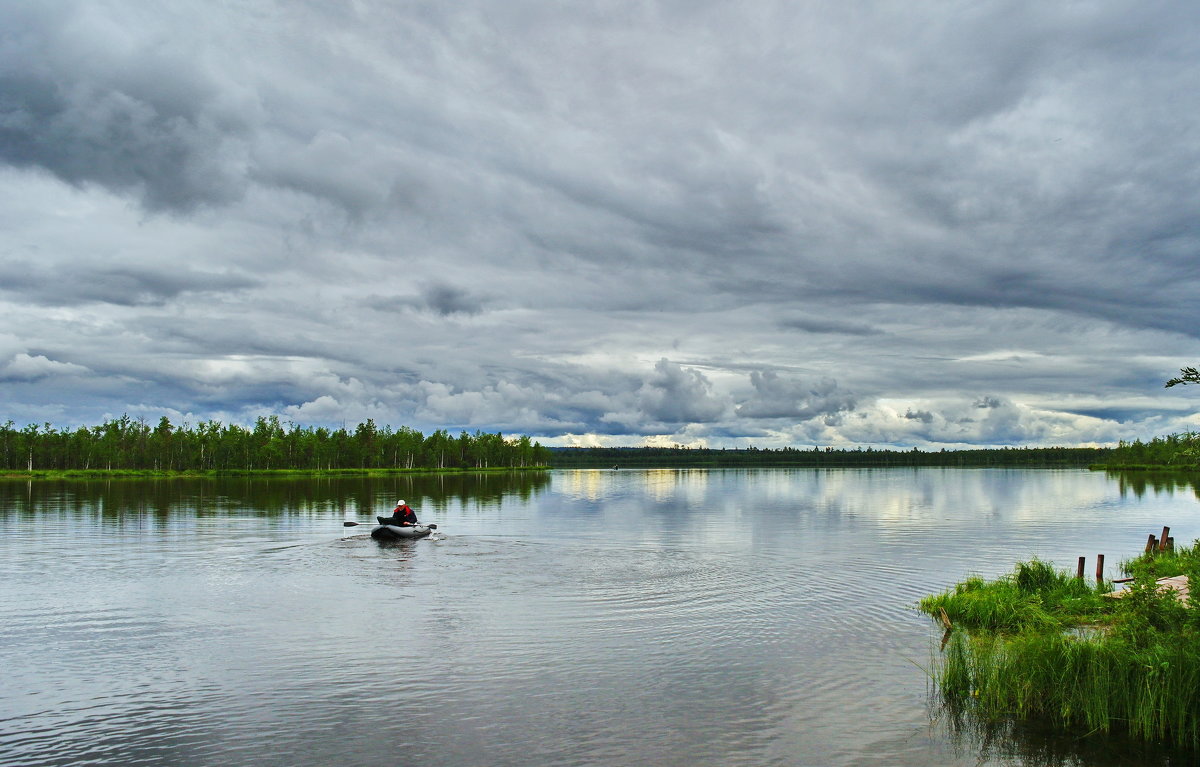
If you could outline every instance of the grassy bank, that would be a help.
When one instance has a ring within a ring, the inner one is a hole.
[[[195,478],[240,476],[263,477],[334,477],[497,473],[540,471],[549,470],[547,466],[526,467],[448,468],[399,468],[389,469],[367,468],[323,469],[291,469],[269,470],[238,469],[173,471],[141,469],[120,469],[5,471],[0,474],[0,478],[9,479],[94,479],[117,478]]]
[[[943,650],[931,671],[943,702],[954,715],[968,715],[986,723],[1029,719],[1079,733],[1123,731],[1138,739],[1200,749],[1200,606],[1195,599],[1180,600],[1176,592],[1159,589],[1156,578],[1200,573],[1200,557],[1195,546],[1170,553],[1147,555],[1122,563],[1122,569],[1134,578],[1126,597],[1119,599],[1101,597],[1112,585],[1086,582],[1039,561],[1021,563],[1009,574],[991,582],[972,577],[946,592],[920,601],[919,609],[951,624]]]

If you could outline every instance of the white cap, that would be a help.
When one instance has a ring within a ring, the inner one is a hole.
[[[400,500],[397,502],[397,506],[402,506],[406,505],[404,500]]]

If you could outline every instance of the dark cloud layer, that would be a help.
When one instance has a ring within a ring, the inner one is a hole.
[[[790,419],[796,421],[806,421],[822,416],[827,416],[855,409],[855,400],[853,396],[839,391],[836,381],[827,378],[810,384],[799,380],[784,380],[775,371],[755,372],[751,374],[750,381],[756,394],[748,401],[737,408],[738,415],[749,418]]]
[[[1194,426],[1191,391],[1161,391],[1161,382],[1197,354],[1200,229],[1192,203],[1200,194],[1200,8],[1168,1],[1063,5],[1010,1],[857,6],[758,0],[737,6],[656,2],[410,5],[247,2],[243,4],[14,1],[0,7],[0,392],[13,420],[84,422],[121,411],[243,421],[268,412],[321,424],[366,419],[416,426],[521,431],[558,442],[651,441],[720,444],[975,444],[1103,442]]]
[[[242,194],[241,159],[249,125],[234,105],[224,102],[219,84],[209,80],[183,50],[173,48],[168,40],[134,39],[136,31],[123,26],[124,14],[105,15],[101,8],[80,3],[28,4],[17,2],[2,17],[7,32],[0,55],[6,74],[0,77],[0,160],[19,168],[40,168],[71,184],[96,183],[118,193],[133,193],[147,209],[185,211],[197,205],[230,203]]]
[[[90,302],[99,302],[127,306],[164,303],[185,293],[225,293],[247,289],[261,284],[260,280],[239,275],[198,272],[185,266],[130,265],[125,267],[81,264],[74,266],[59,265],[49,268],[26,262],[0,263],[0,290],[12,293],[15,301],[31,301],[48,305],[67,306]]]
[[[465,314],[469,315],[478,314],[484,309],[486,302],[482,297],[473,296],[469,291],[447,284],[436,283],[425,286],[423,293],[423,303],[430,310],[440,315]]]

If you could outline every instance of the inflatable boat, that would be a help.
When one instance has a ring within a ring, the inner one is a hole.
[[[427,536],[435,529],[436,525],[419,525],[402,526],[393,524],[393,517],[376,517],[380,524],[371,531],[370,536],[377,540],[415,539]]]

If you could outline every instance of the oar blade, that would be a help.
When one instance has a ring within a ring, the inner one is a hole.
[[[345,528],[346,527],[358,526],[360,523],[352,521],[347,521],[343,523]]]

